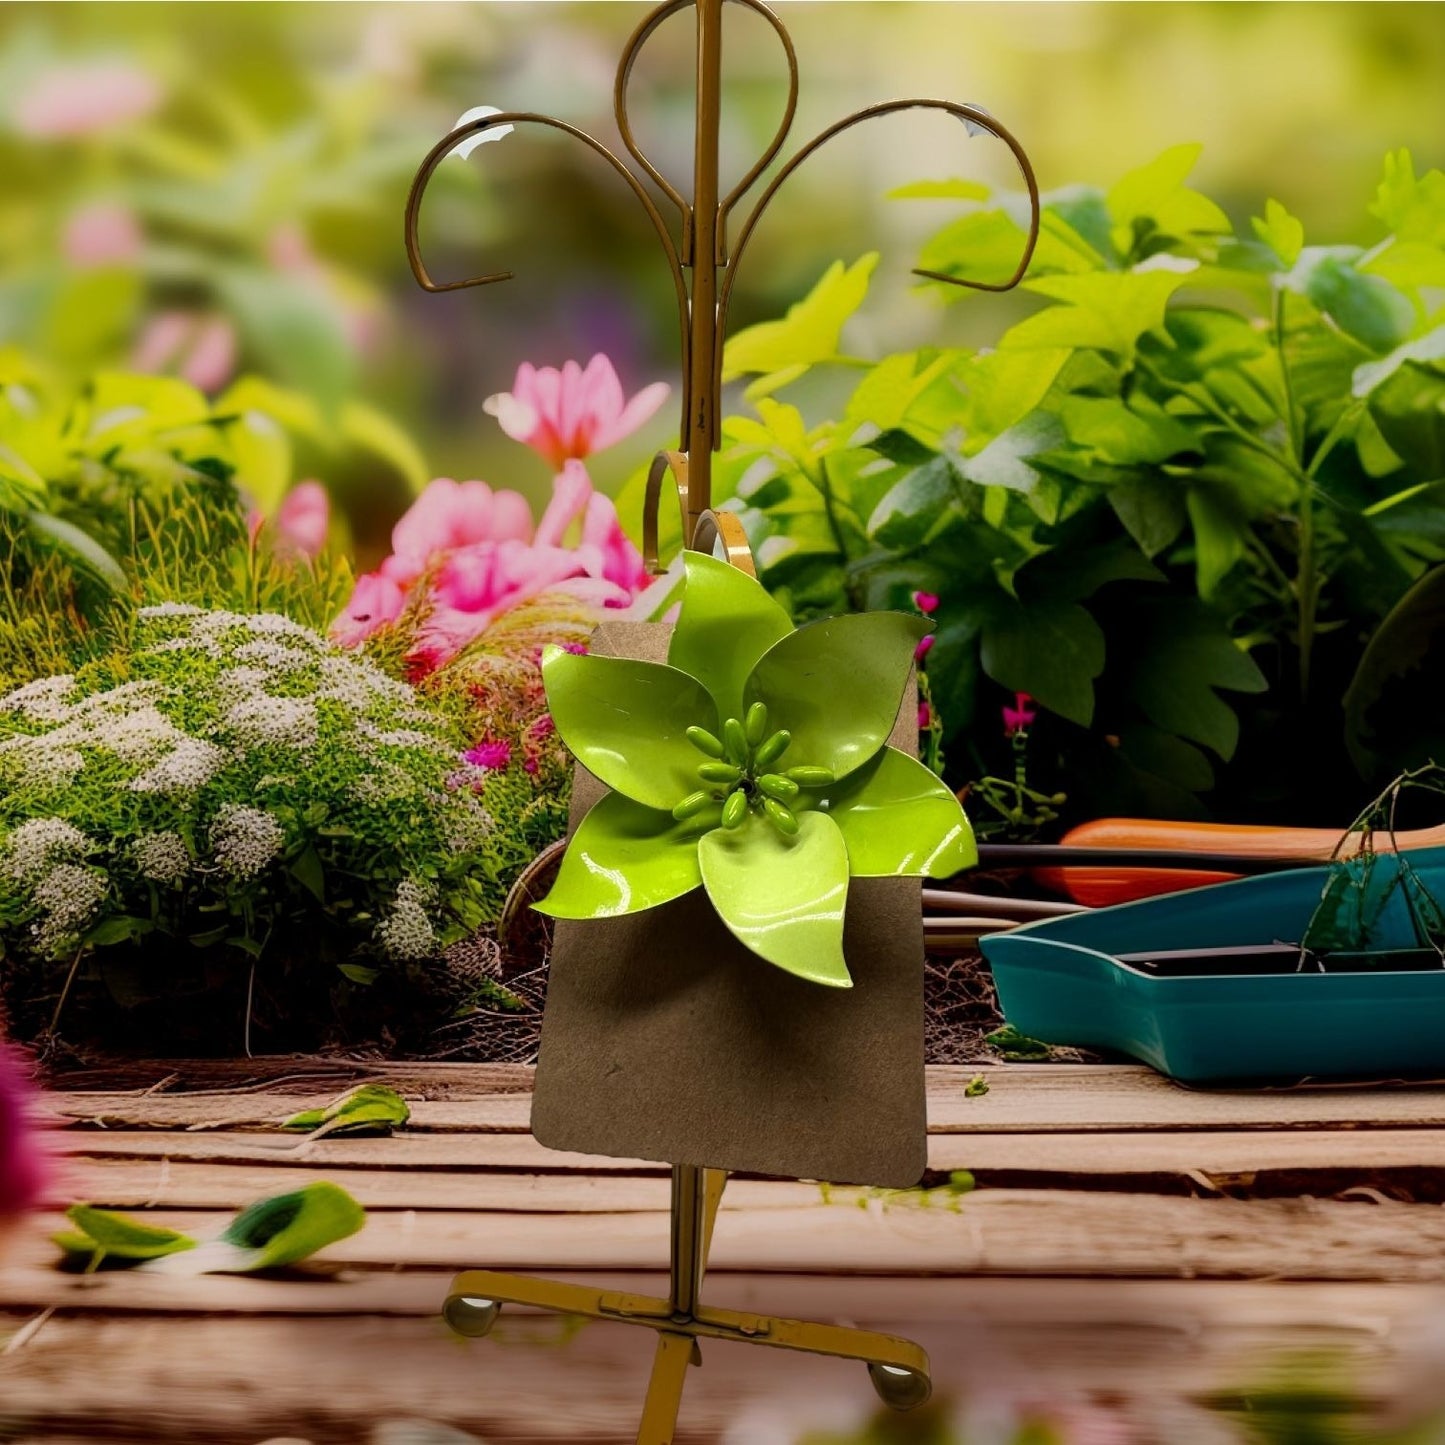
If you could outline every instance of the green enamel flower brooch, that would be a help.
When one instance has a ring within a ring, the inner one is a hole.
[[[555,885],[537,909],[561,919],[596,919],[642,911],[703,887],[724,925],[754,954],[802,978],[839,988],[852,986],[841,947],[849,876],[947,876],[973,865],[977,857],[970,827],[958,800],[929,769],[886,743],[896,721],[917,643],[931,626],[921,618],[890,612],[844,615],[794,628],[787,613],[756,580],[724,562],[690,551],[685,555],[685,590],[666,665],[548,648],[541,663],[547,698],[558,731],[579,762],[611,790],[582,819],[567,848]]]

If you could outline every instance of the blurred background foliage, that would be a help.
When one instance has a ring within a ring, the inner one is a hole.
[[[604,165],[565,139],[523,132],[442,168],[422,226],[429,264],[438,277],[515,267],[517,280],[481,293],[433,298],[414,288],[401,250],[400,221],[407,184],[418,160],[464,109],[481,104],[550,111],[614,143],[611,91],[614,61],[643,7],[622,3],[175,5],[10,4],[0,21],[0,344],[13,343],[77,378],[105,366],[181,374],[214,396],[245,374],[285,390],[246,398],[271,421],[242,476],[261,493],[267,476],[321,476],[350,528],[359,569],[373,563],[412,490],[429,475],[478,476],[544,498],[548,468],[507,445],[479,403],[508,385],[516,366],[609,352],[629,390],[676,369],[670,290],[641,214]],[[1205,143],[1193,180],[1242,230],[1268,194],[1280,198],[1313,238],[1367,243],[1365,209],[1385,150],[1407,145],[1424,172],[1445,153],[1445,112],[1434,99],[1445,56],[1437,7],[1405,4],[783,4],[803,66],[798,140],[855,106],[899,94],[936,94],[984,103],[1026,143],[1045,189],[1076,182],[1106,185],[1175,142]],[[1008,179],[1001,147],[964,139],[938,115],[894,118],[843,138],[801,171],[759,232],[738,287],[734,328],[780,314],[837,258],[884,253],[866,308],[849,322],[849,349],[873,357],[915,345],[986,345],[1032,307],[1022,296],[946,310],[912,286],[907,269],[940,221],[940,202],[882,199],[908,179],[966,175],[993,184]],[[685,15],[663,27],[635,72],[634,121],[650,156],[685,189],[691,164],[691,28]],[[729,12],[724,146],[738,172],[764,147],[782,105],[782,59],[760,20]],[[672,408],[598,469],[598,483],[613,490],[651,446],[671,441]]]

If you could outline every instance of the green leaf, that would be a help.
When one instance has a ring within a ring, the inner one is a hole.
[[[242,1211],[220,1238],[244,1253],[224,1267],[213,1265],[210,1272],[242,1273],[281,1268],[301,1262],[331,1244],[355,1234],[365,1225],[365,1211],[344,1189],[323,1180],[293,1192],[262,1200]]]
[[[1029,1061],[1049,1058],[1050,1046],[1023,1034],[1012,1025],[1006,1024],[1000,1028],[985,1036],[984,1042],[999,1052],[1006,1061]]]
[[[881,545],[898,550],[906,550],[920,545],[946,509],[959,501],[961,480],[951,460],[944,456],[935,456],[932,460],[910,472],[891,488],[878,503],[866,523],[867,533]]]
[[[1188,270],[1154,269],[1122,273],[1046,276],[1024,282],[1026,288],[1065,304],[1039,313],[1011,328],[1000,341],[1000,350],[1091,347],[1132,357],[1138,337],[1163,325],[1168,299],[1189,279]]]
[[[1307,296],[1316,307],[1331,318],[1347,334],[1379,354],[1387,352],[1407,338],[1415,322],[1415,310],[1409,299],[1383,277],[1359,270],[1353,263],[1361,253],[1353,247],[1306,247],[1283,281],[1289,288]]]
[[[1255,693],[1266,691],[1268,681],[1250,656],[1233,639],[1219,617],[1195,599],[1160,598],[1138,612],[1131,639],[1133,660],[1128,685],[1130,694],[1152,723],[1165,731],[1209,747],[1223,759],[1231,758],[1238,742],[1239,720],[1231,707],[1218,696],[1220,691]]]
[[[674,820],[671,814],[645,807],[617,793],[608,793],[587,812],[569,842],[557,878],[547,896],[533,905],[539,912],[558,918],[589,919],[616,916],[659,906],[701,885],[698,858],[699,833],[716,822],[716,809],[705,819]]]
[[[1125,174],[1107,193],[1107,206],[1116,228],[1113,242],[1121,253],[1129,253],[1136,235],[1156,231],[1179,238],[1197,233],[1229,234],[1232,229],[1227,216],[1208,198],[1184,185],[1204,148],[1196,142],[1171,146],[1145,165]]]
[[[1411,361],[1425,363],[1445,360],[1445,325],[1440,325],[1422,335],[1404,343],[1379,360],[1362,364],[1355,369],[1352,378],[1351,393],[1356,397],[1369,397],[1404,364]]]
[[[579,762],[610,788],[650,808],[667,811],[697,788],[697,768],[705,759],[685,736],[688,728],[697,725],[717,735],[720,724],[716,706],[701,681],[675,668],[626,658],[572,654],[555,645],[544,649],[542,671],[549,707],[560,736]]]
[[[381,975],[381,969],[351,962],[344,962],[337,965],[338,971],[351,982],[364,986],[371,986]]]
[[[1371,417],[1388,444],[1421,480],[1445,476],[1445,372],[1408,360],[1374,388],[1368,402]]]
[[[1201,451],[1199,443],[1191,429],[1167,413],[1146,396],[1138,395],[1130,405],[1118,397],[1098,397],[1073,394],[1061,400],[1059,415],[1070,441],[1103,461],[1122,467],[1162,463],[1182,453]]]
[[[981,182],[960,178],[913,182],[886,192],[887,199],[936,199],[987,200],[991,193],[990,188]]]
[[[51,1236],[64,1252],[93,1259],[106,1257],[134,1261],[152,1259],[193,1249],[197,1243],[195,1239],[173,1229],[144,1224],[124,1214],[95,1208],[79,1202],[66,1211],[66,1216],[77,1228],[77,1232],[67,1232]]]
[[[211,417],[211,408],[202,392],[188,383],[176,378],[116,372],[101,372],[95,376],[89,392],[90,416],[87,437],[90,441],[103,440],[107,446],[206,423]]]
[[[150,919],[128,916],[117,916],[106,919],[86,933],[84,943],[94,947],[103,947],[131,941],[152,932],[155,926]]]
[[[392,1088],[378,1084],[367,1084],[355,1088],[322,1109],[303,1111],[288,1117],[279,1127],[286,1130],[314,1133],[357,1135],[389,1135],[393,1129],[403,1127],[410,1121],[410,1109],[404,1098]]]
[[[710,692],[720,719],[743,717],[745,685],[755,665],[771,646],[794,630],[791,618],[758,581],[725,561],[688,550],[683,559],[685,581],[682,605],[669,645],[668,665],[697,679]]]
[[[1124,526],[1146,556],[1153,558],[1175,541],[1184,529],[1188,518],[1184,491],[1172,477],[1150,475],[1133,482],[1123,482],[1111,487],[1108,493],[1109,503]]]
[[[1027,692],[1049,710],[1086,727],[1091,720],[1094,708],[1093,680],[1103,671],[1105,647],[1103,633],[1090,614],[1075,602],[1044,598],[1027,604],[1008,598],[993,608],[982,630],[981,658],[985,673],[1008,690]]]
[[[322,905],[326,904],[325,870],[315,846],[309,845],[291,862],[290,871],[293,877]]]
[[[766,702],[771,727],[785,729],[792,735],[786,766],[808,765],[829,768],[839,781],[867,761],[883,746],[894,728],[918,641],[932,629],[923,619],[892,611],[837,616],[807,624],[775,644],[759,662],[747,684],[745,702]]]
[[[842,989],[852,985],[841,948],[849,869],[847,848],[838,827],[826,813],[809,811],[799,815],[799,833],[789,838],[755,812],[737,829],[714,829],[702,838],[698,852],[704,886],[721,920],[741,943],[767,961],[808,981]]]
[[[1025,493],[1033,491],[1040,481],[1040,473],[1029,464],[1031,459],[1054,449],[1065,440],[1064,431],[1057,416],[1045,411],[1036,411],[992,440],[980,451],[963,459],[961,467],[964,476],[970,481],[980,485],[1001,487]]]
[[[1271,198],[1267,200],[1264,218],[1251,218],[1251,225],[1255,235],[1271,249],[1285,267],[1292,267],[1298,258],[1304,242],[1303,224],[1279,202]]]
[[[1071,353],[1067,348],[1022,351],[994,350],[973,358],[965,372],[966,394],[963,405],[962,420],[970,436],[996,437],[1025,419],[1045,398]]]
[[[724,347],[723,378],[724,382],[749,373],[771,377],[776,373],[791,372],[789,380],[811,365],[837,358],[843,324],[859,309],[867,294],[870,278],[879,258],[876,252],[865,255],[848,268],[840,261],[834,262],[808,295],[789,309],[785,319],[760,323],[729,337]]]
[[[977,853],[972,830],[958,800],[936,775],[917,760],[892,747],[884,747],[876,757],[827,793],[827,813],[838,826],[847,847],[849,869],[852,876],[909,876],[948,877],[976,865]]]
[[[26,514],[25,525],[30,532],[74,564],[107,586],[113,593],[122,594],[129,590],[129,580],[120,564],[102,545],[73,523],[45,512],[36,511]]]
[[[1407,148],[1387,153],[1384,159],[1383,172],[1374,203],[1368,209],[1402,240],[1420,242],[1434,246],[1445,246],[1445,174],[1433,168],[1421,179],[1416,178],[1412,156]]]

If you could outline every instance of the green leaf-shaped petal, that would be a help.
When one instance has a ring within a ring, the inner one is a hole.
[[[220,1238],[244,1253],[223,1270],[213,1265],[211,1272],[242,1272],[285,1267],[307,1258],[329,1245],[357,1233],[365,1224],[365,1212],[358,1202],[338,1185],[321,1180],[296,1191],[262,1200],[239,1213]]]
[[[839,828],[847,847],[852,876],[914,876],[947,877],[973,866],[978,858],[971,826],[958,800],[932,771],[918,761],[893,747],[885,747],[872,761],[856,771],[828,795],[827,810]]]
[[[839,829],[825,813],[814,811],[800,815],[798,833],[789,837],[754,812],[737,830],[718,829],[704,835],[697,849],[705,888],[722,921],[744,945],[769,962],[804,979],[833,987],[852,987],[842,950],[843,923],[848,881],[848,854]]]
[[[150,1225],[125,1214],[95,1208],[87,1204],[75,1204],[66,1211],[67,1217],[77,1228],[51,1237],[65,1253],[93,1258],[97,1256],[132,1261],[153,1259],[196,1248],[197,1240],[173,1229]]]
[[[735,566],[691,549],[684,554],[685,587],[681,609],[669,646],[668,663],[701,681],[715,700],[721,718],[742,718],[744,686],[757,661],[777,642],[794,630],[789,615],[758,582]]]
[[[700,682],[675,668],[633,659],[574,654],[555,646],[544,650],[542,669],[549,707],[560,735],[577,759],[607,786],[648,807],[667,811],[697,788],[697,766],[705,759],[684,735],[695,724],[716,733],[719,725],[713,700]]]
[[[809,624],[777,642],[759,661],[746,685],[745,702],[763,701],[768,705],[770,727],[787,729],[793,738],[786,757],[789,766],[807,765],[829,768],[839,780],[872,758],[885,743],[894,726],[918,641],[931,629],[924,619],[890,611],[838,616]]]
[[[576,919],[602,918],[641,911],[664,903],[701,885],[698,858],[698,837],[707,824],[695,817],[679,823],[669,814],[639,805],[615,792],[602,797],[583,818],[568,846],[557,879],[546,897],[534,905],[538,911],[557,917]]]

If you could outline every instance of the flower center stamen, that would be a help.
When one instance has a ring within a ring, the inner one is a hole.
[[[696,769],[702,787],[683,798],[671,811],[678,821],[696,820],[731,829],[740,826],[751,812],[762,814],[784,836],[795,836],[800,826],[794,803],[803,789],[823,787],[835,781],[833,772],[825,767],[801,765],[779,772],[774,768],[793,741],[786,728],[769,733],[767,705],[756,701],[742,720],[731,716],[723,722],[721,738],[700,727],[690,727],[685,734],[694,747],[708,759]]]

